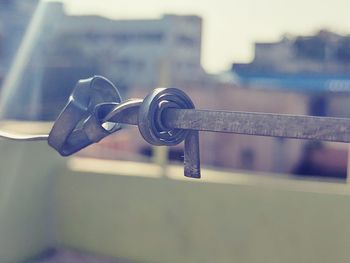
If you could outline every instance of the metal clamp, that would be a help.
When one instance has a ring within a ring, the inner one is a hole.
[[[62,156],[67,156],[72,154],[93,143],[97,142],[112,133],[120,129],[120,125],[115,124],[110,127],[106,127],[100,120],[106,116],[101,116],[102,112],[108,113],[115,104],[121,102],[121,97],[117,89],[110,81],[103,77],[99,76],[95,76],[91,78],[82,80],[78,82],[71,95],[68,102],[55,122],[48,138],[49,145],[56,149]]]

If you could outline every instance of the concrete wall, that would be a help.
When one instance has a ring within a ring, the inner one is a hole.
[[[60,165],[60,161],[57,154],[53,151],[49,150],[45,142],[22,143],[0,140],[0,168],[0,263],[15,263],[20,262],[24,259],[32,257],[55,243],[54,237],[53,216],[54,209],[52,199],[54,173]]]
[[[0,263],[17,263],[38,253],[53,245],[65,246],[107,255],[128,258],[137,262],[288,262],[348,262],[350,255],[350,188],[345,184],[295,180],[290,178],[258,175],[232,174],[205,170],[201,181],[186,179],[182,176],[182,167],[169,167],[170,178],[158,177],[156,167],[131,163],[107,161],[95,161],[88,159],[68,159],[68,166],[63,165],[66,159],[60,157],[44,143],[15,143],[1,141],[0,146],[1,155],[0,192]]]
[[[350,252],[350,190],[347,185],[327,183],[297,181],[289,179],[259,178],[246,175],[226,175],[204,172],[204,181],[182,180],[182,176],[176,172],[172,177],[181,180],[172,180],[150,176],[151,169],[142,168],[146,177],[130,176],[130,169],[135,166],[129,165],[125,172],[128,176],[115,176],[118,165],[114,168],[107,163],[100,164],[104,174],[93,172],[91,161],[86,161],[73,171],[61,175],[58,182],[57,203],[60,239],[61,245],[108,255],[128,258],[140,262],[266,262],[271,263],[294,262],[349,262]],[[121,164],[119,171],[124,170]]]

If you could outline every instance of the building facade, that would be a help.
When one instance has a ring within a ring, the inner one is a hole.
[[[58,29],[57,36],[57,43],[67,49],[81,48],[80,52],[83,60],[87,58],[98,65],[98,70],[123,86],[145,88],[153,88],[159,85],[174,85],[178,83],[191,82],[204,77],[205,73],[201,66],[202,26],[202,20],[199,16],[189,15],[180,16],[176,15],[165,15],[159,19],[137,20],[114,20],[97,16],[66,16]]]
[[[22,39],[28,24],[38,4],[39,0],[28,0],[24,1],[16,0],[1,0],[0,3],[0,78],[3,78],[8,71],[8,70]]]
[[[65,103],[76,83],[79,79],[86,78],[99,74],[107,77],[116,83],[124,96],[132,88],[149,90],[159,86],[180,86],[195,82],[205,81],[208,77],[201,66],[202,26],[202,18],[192,15],[165,15],[158,19],[124,20],[115,20],[98,16],[80,16],[66,14],[63,3],[53,2],[44,2],[39,5],[29,26],[28,32],[33,33],[21,44],[26,53],[20,55],[26,59],[19,67],[21,71],[18,76],[12,76],[13,80],[7,90],[16,90],[11,100],[7,100],[6,104],[21,103],[22,107],[18,112],[13,109],[3,112],[3,117],[21,119],[50,120],[55,119]],[[35,95],[36,102],[34,107],[28,103],[32,94],[40,94],[40,96]],[[10,42],[5,41],[8,47]]]
[[[350,91],[350,35],[341,35],[328,31],[322,30],[312,36],[305,36],[285,37],[280,41],[272,43],[256,43],[254,59],[251,63],[235,63],[232,67],[232,71],[242,85],[260,86],[282,88],[290,89],[298,91],[309,91],[313,92],[326,91]]]

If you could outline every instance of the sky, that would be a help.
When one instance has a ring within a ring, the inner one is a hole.
[[[233,62],[250,62],[254,55],[254,42],[272,42],[281,39],[285,34],[292,35],[308,35],[313,34],[321,29],[328,29],[343,34],[350,34],[350,19],[349,15],[350,5],[350,0],[83,0],[62,0],[66,5],[66,10],[71,14],[97,14],[111,18],[120,19],[145,18],[156,18],[165,13],[184,14],[194,14],[203,17],[203,43],[202,64],[208,72],[216,73],[228,70]]]

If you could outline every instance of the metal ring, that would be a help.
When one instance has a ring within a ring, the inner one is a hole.
[[[143,101],[140,107],[138,119],[138,127],[142,136],[148,143],[159,146],[163,145],[170,146],[176,145],[182,142],[188,134],[187,130],[167,128],[163,123],[162,118],[163,118],[162,113],[165,109],[169,108],[190,109],[194,108],[194,105],[190,98],[181,90],[173,88],[157,88],[150,93]]]
[[[61,155],[65,156],[70,155],[115,131],[121,128],[117,124],[113,129],[107,130],[102,127],[102,123],[97,120],[94,112],[96,106],[102,103],[121,103],[121,97],[116,87],[107,79],[101,76],[95,76],[88,79],[80,80],[77,84],[72,93],[67,104],[56,120],[49,135],[48,141],[49,145],[56,149]],[[85,127],[91,127],[92,120],[89,121],[89,116],[95,117],[95,128],[100,125],[100,129],[87,129],[88,135],[83,129],[85,123]],[[99,131],[98,135],[94,135],[89,134],[89,131]]]

